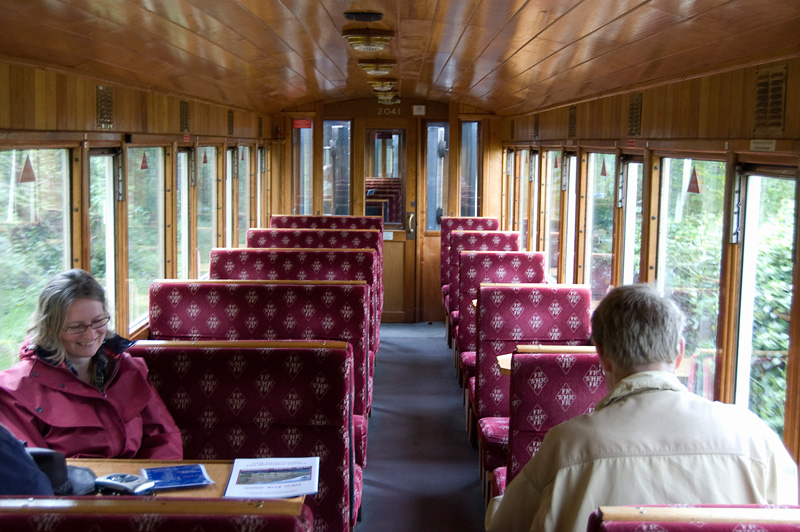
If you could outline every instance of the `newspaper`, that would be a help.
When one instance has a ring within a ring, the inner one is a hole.
[[[314,494],[318,491],[319,457],[304,457],[300,458],[272,458],[238,459],[234,461],[229,481],[224,496],[232,498],[265,498],[269,499],[297,497],[297,496]]]

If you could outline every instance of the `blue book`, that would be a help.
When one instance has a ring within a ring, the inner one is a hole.
[[[184,488],[200,486],[215,483],[209,476],[203,464],[189,464],[163,467],[147,468],[142,469],[142,473],[144,477],[155,481],[155,489],[160,490]]]

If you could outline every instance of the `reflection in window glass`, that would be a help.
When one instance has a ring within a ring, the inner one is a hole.
[[[405,130],[396,129],[390,130],[375,130],[366,130],[366,144],[365,165],[369,173],[365,182],[365,215],[382,215],[386,224],[398,224],[402,227],[404,222],[405,204]]]
[[[643,163],[629,161],[624,163],[623,177],[624,189],[623,202],[624,208],[623,213],[624,219],[623,242],[622,284],[631,284],[639,282],[640,276],[640,263],[642,236],[643,189],[642,185]]]
[[[181,279],[189,278],[190,266],[190,243],[189,239],[190,205],[189,197],[190,175],[191,170],[190,165],[191,160],[189,152],[185,151],[179,151],[177,158],[177,180],[176,184],[177,222],[176,228],[177,236],[177,277]]]
[[[429,122],[427,126],[427,192],[426,229],[432,231],[441,229],[441,218],[444,213],[444,205],[446,205],[449,167],[449,124],[445,122]]]
[[[246,231],[251,225],[251,198],[250,187],[251,175],[250,146],[240,146],[238,150],[237,162],[238,190],[238,243],[239,247],[246,247]]]
[[[708,398],[713,398],[722,241],[723,203],[725,175],[725,166],[723,162],[664,158],[662,162],[662,175],[658,254],[657,285],[662,292],[673,299],[686,316],[684,335],[686,343],[684,362],[679,370],[679,377],[684,378],[690,391]]]
[[[351,175],[350,164],[351,158],[350,154],[351,146],[351,121],[337,121],[325,120],[323,124],[323,214],[330,215],[350,215],[350,189]]]
[[[482,185],[480,133],[480,123],[476,121],[464,121],[461,127],[461,216],[481,216],[481,189]]]
[[[312,202],[313,190],[313,132],[311,120],[294,119],[293,123],[292,146],[292,198],[293,203],[292,214],[298,215],[307,214],[312,214],[313,206]]]
[[[558,279],[558,263],[560,242],[559,238],[561,207],[561,194],[562,174],[561,151],[548,151],[546,155],[546,165],[547,193],[545,209],[546,214],[545,253],[545,272],[547,277],[554,281]]]
[[[165,250],[164,221],[164,152],[162,148],[151,147],[147,148],[128,148],[127,210],[128,222],[128,258],[129,324],[136,324],[146,319],[148,310],[149,286],[155,279],[164,277]]]
[[[90,158],[89,183],[90,187],[89,199],[90,255],[90,272],[105,289],[107,302],[112,319],[115,315],[116,291],[116,253],[115,230],[116,223],[115,210],[116,201],[115,192],[117,157],[111,154],[99,154],[91,153]]]
[[[593,302],[598,302],[607,292],[611,284],[612,276],[613,225],[615,190],[614,170],[615,166],[615,156],[611,154],[590,153],[588,159],[586,225],[589,237],[586,248],[586,256],[584,262],[587,268],[585,272],[585,281],[591,288]]]
[[[786,365],[788,357],[792,295],[792,255],[795,227],[795,180],[752,175],[747,178],[741,299],[739,338],[739,350],[737,359],[736,404],[746,405],[779,434],[783,435],[786,392]]]
[[[8,368],[19,360],[19,349],[26,335],[39,293],[49,279],[55,274],[69,267],[69,216],[69,150],[16,150],[0,151],[0,264],[3,274],[3,281],[0,285],[0,369]]]
[[[210,254],[211,248],[216,247],[218,234],[217,223],[217,150],[213,147],[200,147],[197,153],[198,160],[197,171],[197,232],[198,278],[207,277],[209,272]]]

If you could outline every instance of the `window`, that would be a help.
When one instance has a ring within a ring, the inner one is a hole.
[[[165,252],[164,175],[164,149],[156,147],[128,148],[127,216],[128,220],[128,285],[129,324],[134,325],[144,321],[147,317],[149,301],[149,285],[156,279],[164,277]]]
[[[210,252],[212,248],[217,246],[219,231],[217,225],[218,195],[217,180],[217,149],[213,147],[200,147],[197,153],[198,160],[197,183],[197,233],[198,279],[207,276],[209,272]]]
[[[517,228],[520,234],[520,242],[522,250],[528,250],[529,223],[530,219],[528,203],[531,178],[530,168],[532,159],[530,150],[523,150],[519,152],[520,164],[519,211],[518,227]]]
[[[505,215],[503,227],[506,230],[512,231],[516,229],[515,206],[517,197],[519,176],[516,166],[517,159],[515,150],[506,150],[506,165],[503,185],[505,192],[505,204],[503,208]]]
[[[365,183],[365,211],[367,215],[382,215],[385,223],[403,227],[405,208],[405,130],[395,129],[388,130],[376,129],[367,129],[366,134],[366,143],[365,166],[368,173]]]
[[[238,152],[237,161],[238,168],[236,174],[238,181],[238,198],[237,221],[236,225],[238,237],[233,240],[238,242],[238,247],[246,247],[246,233],[247,229],[254,225],[254,221],[251,217],[251,163],[250,158],[251,148],[248,146],[240,146],[237,151]]]
[[[19,349],[25,337],[40,291],[54,274],[70,267],[69,232],[69,199],[70,151],[65,149],[22,150],[0,151],[0,263],[3,273],[3,281],[0,285],[0,370],[9,367],[19,360]]]
[[[311,119],[293,119],[292,140],[292,214],[298,215],[307,214],[313,214],[312,196],[313,192],[313,132]]]
[[[757,414],[779,434],[783,435],[786,392],[786,365],[788,357],[792,295],[792,256],[796,227],[796,184],[794,179],[764,175],[756,171],[745,175],[745,196],[741,291],[735,397],[736,404],[744,405]]]
[[[426,159],[427,169],[427,192],[426,229],[430,231],[441,230],[441,221],[447,201],[449,166],[449,124],[445,122],[429,122],[427,126],[427,155]]]
[[[115,229],[117,225],[116,215],[117,193],[119,189],[121,167],[119,162],[120,158],[116,151],[92,150],[89,155],[89,232],[90,272],[105,289],[107,302],[112,319],[116,316],[116,278],[117,246]]]
[[[560,227],[561,211],[562,155],[560,151],[547,151],[546,156],[546,172],[545,176],[547,185],[545,203],[545,239],[544,243],[545,263],[545,274],[548,279],[554,281],[558,280],[558,267],[560,240]]]
[[[643,163],[635,160],[624,160],[618,202],[618,207],[623,209],[623,233],[622,284],[632,284],[640,281],[640,263],[642,240],[643,189],[642,185],[643,171]]]
[[[562,180],[561,192],[566,194],[565,229],[564,227],[565,235],[565,262],[563,266],[565,282],[570,283],[574,282],[575,278],[576,222],[577,180],[578,162],[577,155],[573,154],[568,154],[564,159],[566,182]]]
[[[330,215],[350,215],[351,154],[351,121],[337,121],[325,120],[323,124],[323,214]]]
[[[607,292],[612,282],[613,222],[614,217],[615,179],[614,173],[615,163],[615,155],[591,153],[588,157],[586,224],[588,238],[586,246],[586,255],[584,262],[586,268],[584,280],[591,288],[593,302],[598,302]]]
[[[481,215],[482,162],[480,156],[481,152],[480,135],[480,123],[476,121],[464,121],[461,126],[461,164],[460,168],[461,174],[461,216],[472,217]]]
[[[722,229],[724,198],[725,166],[724,162],[665,158],[662,161],[658,258],[656,281],[660,290],[675,301],[686,316],[684,335],[686,346],[683,366],[679,369],[679,376],[685,378],[687,387],[693,392],[711,399],[714,397],[714,379],[722,245]]]
[[[190,255],[191,243],[190,234],[191,212],[190,177],[193,173],[191,165],[191,153],[182,149],[177,154],[176,204],[177,264],[177,278],[186,279],[190,277]]]

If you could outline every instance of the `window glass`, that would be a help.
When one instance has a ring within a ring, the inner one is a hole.
[[[117,187],[118,155],[100,152],[90,152],[89,184],[90,188],[89,196],[90,260],[90,271],[105,290],[110,315],[114,318],[116,305],[116,246],[115,233],[116,221],[115,208],[117,200],[116,193]]]
[[[231,247],[236,247],[234,243],[236,241],[234,232],[235,230],[234,224],[236,209],[235,197],[234,192],[238,195],[238,183],[234,173],[238,171],[236,148],[228,148],[225,153],[225,191],[224,195],[225,209],[225,245]]]
[[[197,241],[198,277],[207,277],[209,272],[210,254],[211,249],[217,245],[218,232],[217,227],[217,149],[213,147],[200,147],[197,153],[198,161],[197,169]]]
[[[520,162],[520,180],[519,203],[519,224],[518,228],[520,235],[521,250],[527,250],[528,235],[529,227],[528,200],[530,181],[529,183],[530,173],[529,167],[530,165],[530,150],[522,150],[519,152]]]
[[[176,222],[177,246],[177,278],[184,279],[189,278],[190,266],[190,241],[189,237],[190,211],[190,198],[189,194],[191,167],[191,157],[189,151],[179,151],[177,155],[176,203],[177,224]]]
[[[545,274],[551,280],[555,282],[558,278],[558,266],[560,239],[561,193],[562,175],[561,151],[548,151],[546,155],[546,166],[547,192],[545,210],[546,221],[545,248]]]
[[[367,215],[383,215],[385,223],[398,225],[402,227],[404,223],[405,203],[405,130],[395,129],[388,130],[378,129],[367,129],[366,134],[366,145],[365,164],[368,174],[365,181],[365,211]]]
[[[427,194],[426,229],[430,231],[441,230],[441,220],[447,200],[447,192],[449,169],[449,124],[445,122],[429,122],[427,126]]]
[[[264,146],[258,148],[257,155],[257,162],[258,170],[255,177],[256,181],[256,198],[257,213],[256,222],[259,228],[264,226],[264,220],[268,218],[267,209],[266,211],[269,199],[266,196],[266,190],[264,186],[266,175],[265,157],[266,155]]]
[[[250,146],[239,146],[238,151],[237,162],[238,168],[237,172],[238,182],[238,243],[239,247],[246,247],[246,231],[251,225],[251,194],[250,189],[251,175]]]
[[[312,202],[313,190],[313,136],[312,121],[308,119],[293,119],[292,152],[293,161],[292,168],[292,193],[293,203],[292,214],[298,215],[307,214],[312,214],[313,206]]]
[[[518,179],[519,177],[515,168],[516,160],[516,152],[513,150],[506,150],[506,161],[505,180],[504,185],[506,193],[506,205],[504,206],[506,214],[505,226],[504,229],[511,231],[516,230],[515,219],[515,207]]]
[[[679,377],[684,378],[690,391],[711,399],[714,395],[714,376],[719,299],[725,171],[724,162],[664,158],[662,162],[658,259],[656,274],[657,284],[661,291],[675,301],[686,316],[684,335],[686,342],[684,361],[679,370]]]
[[[639,282],[640,276],[640,264],[642,237],[643,188],[642,186],[643,166],[642,162],[626,161],[623,166],[621,205],[623,209],[624,228],[623,233],[622,284],[630,284]]]
[[[586,268],[584,280],[591,288],[593,302],[598,302],[607,292],[611,284],[612,276],[613,229],[615,187],[614,171],[615,165],[615,156],[611,154],[590,153],[588,157],[586,226],[589,237],[586,244],[586,255],[584,262]]]
[[[576,212],[577,190],[577,176],[578,162],[577,155],[572,154],[564,157],[565,173],[567,178],[565,183],[562,181],[562,192],[567,194],[566,199],[567,201],[565,217],[565,250],[566,254],[564,268],[566,282],[571,283],[575,281],[575,259],[576,237]]]
[[[129,324],[137,324],[147,318],[150,285],[155,279],[164,277],[165,250],[164,221],[164,149],[157,147],[128,148],[127,212],[128,220],[128,276]]]
[[[480,133],[480,123],[476,121],[464,121],[461,126],[461,163],[460,167],[461,175],[461,216],[471,217],[476,216],[481,216],[481,191],[482,185]]]
[[[323,124],[323,214],[330,215],[350,215],[351,151],[351,121],[337,121],[325,120]]]
[[[788,357],[792,295],[792,255],[796,226],[795,200],[796,188],[794,180],[755,175],[747,176],[739,336],[735,403],[749,407],[779,434],[783,435],[786,392],[786,365]]]
[[[19,349],[26,335],[39,293],[49,279],[56,273],[70,267],[69,254],[69,193],[68,188],[70,169],[69,149],[52,149],[48,150],[0,150],[0,264],[3,274],[3,281],[0,285],[0,370],[9,367],[19,360]]]
[[[538,244],[537,232],[539,219],[538,215],[539,203],[539,153],[531,150],[530,155],[530,160],[528,174],[528,178],[530,189],[530,202],[526,213],[529,233],[532,244],[530,250],[537,250]]]

